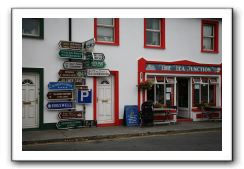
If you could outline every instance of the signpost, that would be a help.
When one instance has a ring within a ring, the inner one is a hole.
[[[69,82],[49,82],[48,87],[50,90],[73,90],[74,88],[74,84]]]
[[[78,90],[77,93],[77,103],[84,104],[91,103],[92,101],[92,90]]]
[[[86,71],[84,70],[69,70],[61,69],[58,73],[60,77],[85,77],[86,75]]]
[[[64,69],[82,69],[83,67],[83,63],[81,62],[73,62],[65,61],[63,64]]]
[[[102,61],[106,60],[105,59],[105,55],[102,53],[97,53],[89,52],[85,52],[84,54],[86,58],[86,60]]]
[[[61,120],[63,121],[59,121],[56,125],[58,129],[67,129],[72,128],[83,127],[84,125],[84,120]]]
[[[73,102],[48,102],[46,106],[49,110],[55,110],[70,109],[74,109],[73,104]]]
[[[97,61],[93,60],[95,61],[87,61],[84,63],[84,67],[87,68],[104,68],[106,64],[104,63],[106,62],[101,61]]]
[[[95,39],[93,38],[91,39],[90,39],[84,42],[84,46],[85,50],[88,50],[89,51],[93,49],[95,45]]]
[[[67,49],[61,49],[59,52],[59,54],[60,58],[64,58],[77,59],[86,60],[86,58],[83,52],[82,51]]]
[[[85,112],[79,111],[74,111],[72,112],[59,112],[58,116],[60,120],[61,119],[84,119],[83,114]]]
[[[59,44],[59,48],[62,49],[69,49],[76,50],[80,50],[84,48],[84,43],[77,42],[67,41],[60,41]]]
[[[73,92],[71,91],[65,91],[63,92],[48,92],[47,94],[47,98],[51,100],[60,100],[73,99]]]
[[[109,76],[110,75],[110,71],[107,69],[87,69],[87,76]]]

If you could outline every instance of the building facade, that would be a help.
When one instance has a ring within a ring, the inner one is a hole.
[[[85,78],[86,84],[91,91],[91,103],[85,105],[85,120],[96,120],[99,126],[121,125],[123,121],[124,111],[124,106],[129,105],[137,105],[139,110],[144,101],[150,100],[157,104],[168,107],[177,107],[170,113],[170,120],[175,121],[182,119],[190,119],[194,121],[202,120],[205,118],[197,105],[203,102],[216,106],[221,106],[222,48],[222,19],[160,18],[151,19],[137,18],[95,19],[91,18],[58,18],[33,19],[22,19],[22,33],[23,37],[22,44],[22,64],[23,68],[22,85],[23,106],[22,110],[23,116],[23,128],[39,128],[56,127],[56,123],[59,121],[58,116],[59,111],[48,109],[47,105],[50,101],[47,95],[50,90],[48,87],[49,82],[57,82],[60,78],[60,72],[63,68],[63,63],[72,59],[67,59],[59,57],[59,42],[64,41],[83,42],[94,37],[96,42],[92,53],[104,53],[106,66],[103,69],[109,69],[110,76],[94,76]],[[141,89],[137,86],[150,81],[151,85],[151,89]],[[75,104],[75,110],[84,110],[83,104]]]

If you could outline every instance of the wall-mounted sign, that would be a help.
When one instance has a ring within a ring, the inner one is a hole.
[[[86,75],[86,70],[69,70],[61,69],[58,73],[60,77],[85,77]]]
[[[74,111],[70,112],[59,112],[58,116],[60,120],[61,119],[80,119],[85,118],[83,116],[83,112],[81,111]]]
[[[60,49],[68,49],[79,50],[84,48],[84,43],[77,42],[67,41],[60,41],[59,44],[58,43]]]
[[[88,86],[77,83],[76,85],[75,83],[76,89],[84,90],[88,90]]]
[[[82,51],[67,49],[61,49],[59,52],[59,54],[60,58],[64,58],[77,59],[86,60],[86,58],[83,53]]]
[[[63,64],[64,69],[82,69],[83,67],[83,63],[81,62],[73,62],[65,61]]]
[[[48,102],[46,106],[49,110],[55,110],[70,109],[74,109],[74,102]]]
[[[93,38],[91,39],[90,39],[84,42],[84,46],[85,50],[88,50],[89,51],[93,49],[95,45],[95,39]]]
[[[102,61],[106,60],[105,59],[105,55],[102,53],[97,53],[89,52],[85,52],[84,55],[86,56],[86,60]]]
[[[92,101],[92,90],[77,90],[77,103],[84,104],[91,103]]]
[[[107,69],[87,69],[87,76],[109,76],[110,75],[110,71]]]
[[[69,82],[76,83],[80,83],[84,85],[86,84],[86,79],[82,77],[62,77],[57,80],[60,82]]]
[[[73,99],[73,92],[71,91],[61,91],[63,92],[59,91],[61,92],[48,92],[47,94],[47,98],[51,100],[62,100],[69,99]]]
[[[95,61],[88,61],[84,62],[84,67],[87,68],[104,68],[106,64],[104,63],[106,62],[101,61],[97,61],[93,60]]]
[[[151,70],[168,71],[185,72],[192,72],[211,73],[220,73],[221,69],[220,67],[216,66],[202,66],[180,65],[157,64],[146,64],[146,70]]]
[[[59,129],[67,129],[72,128],[83,127],[84,125],[84,120],[64,120],[60,121],[56,124],[58,130]]]
[[[74,84],[69,82],[49,82],[48,87],[48,89],[53,90],[73,90],[74,88]]]

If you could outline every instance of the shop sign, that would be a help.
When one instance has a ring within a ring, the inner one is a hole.
[[[86,60],[103,61],[105,60],[105,55],[102,53],[95,53],[91,52],[87,52],[83,54],[86,56]]]
[[[73,102],[48,102],[46,106],[49,110],[56,110],[69,109],[73,109],[74,107],[73,106]]]
[[[76,50],[80,50],[84,48],[84,43],[77,42],[67,41],[60,41],[59,44],[58,43],[60,49],[69,49]]]
[[[109,76],[110,75],[110,71],[107,69],[87,69],[87,76]]]
[[[124,114],[125,117],[123,118],[125,118],[126,126],[138,126],[139,124],[139,118],[138,107],[136,106],[125,106],[124,111],[125,111]]]
[[[95,45],[95,39],[93,38],[91,39],[90,39],[84,42],[84,46],[85,50],[88,50],[89,51],[93,49]]]
[[[83,116],[83,112],[81,111],[72,111],[68,112],[59,112],[58,116],[60,120],[61,119],[80,119],[85,118]]]
[[[168,71],[185,72],[191,72],[208,73],[220,73],[221,69],[220,67],[214,66],[199,66],[177,65],[155,64],[147,64],[146,66],[146,70],[151,70]]]
[[[64,58],[77,59],[85,60],[86,59],[82,51],[78,51],[77,49],[77,51],[69,49],[61,49],[59,52],[59,54],[60,58]]]
[[[60,82],[71,82],[76,84],[77,83],[82,84],[86,84],[86,79],[82,77],[62,77],[57,80]]]
[[[58,73],[60,77],[85,77],[86,75],[86,71],[84,70],[69,70],[61,69]]]
[[[74,88],[74,84],[69,82],[49,82],[48,87],[48,89],[53,90],[73,90]]]
[[[65,61],[63,64],[64,69],[82,69],[83,67],[83,63],[81,62],[73,62]]]
[[[75,128],[84,126],[84,120],[63,120],[61,121],[59,121],[56,125],[58,130],[59,129],[64,129]]]
[[[92,101],[92,90],[77,90],[77,103],[84,104],[91,103]]]
[[[73,99],[73,92],[71,91],[67,91],[63,92],[48,92],[47,94],[47,98],[51,100],[58,100],[69,99]]]
[[[97,61],[93,60],[95,61],[88,61],[84,62],[84,67],[87,68],[104,68],[106,64],[104,63],[106,62],[101,61]]]

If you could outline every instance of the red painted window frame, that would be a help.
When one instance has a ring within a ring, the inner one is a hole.
[[[115,23],[114,24],[114,42],[110,42],[98,41],[97,38],[97,18],[94,18],[94,36],[96,43],[96,44],[109,45],[119,46],[119,18],[113,18]]]
[[[206,53],[219,53],[219,22],[215,20],[202,20],[201,23],[201,52]],[[214,48],[213,50],[209,50],[203,49],[203,27],[205,24],[212,25],[213,25],[214,29]]]
[[[146,43],[146,37],[147,39],[146,34],[146,25],[147,27],[146,23],[147,25],[146,20],[148,18],[144,18],[144,48],[150,48],[161,49],[165,49],[165,18],[160,18],[160,23],[161,21],[160,26],[161,24],[160,36],[161,40],[160,42],[160,46],[156,46],[148,45]]]

